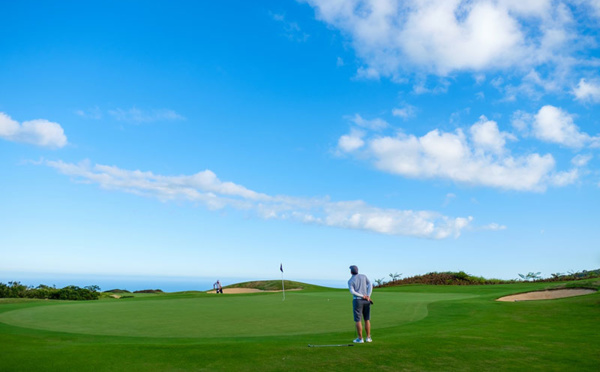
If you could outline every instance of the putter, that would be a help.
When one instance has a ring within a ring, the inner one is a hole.
[[[344,347],[349,346],[347,347],[354,346],[353,344],[336,344],[322,345],[318,345],[308,344],[308,347]]]

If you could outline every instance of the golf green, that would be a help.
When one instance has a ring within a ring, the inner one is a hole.
[[[352,328],[351,299],[346,291],[328,291],[324,292],[289,292],[284,302],[280,293],[245,295],[206,296],[193,298],[145,298],[95,302],[75,303],[20,309],[0,314],[0,322],[16,326],[41,330],[82,334],[139,337],[209,338],[222,337],[251,337],[326,333],[346,331]],[[379,329],[416,321],[427,317],[427,305],[434,302],[471,298],[475,295],[462,293],[391,293],[382,292],[377,295],[376,303],[372,309],[377,318],[374,329]]]

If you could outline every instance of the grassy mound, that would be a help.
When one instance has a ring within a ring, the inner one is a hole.
[[[473,276],[468,274],[463,271],[458,272],[432,272],[422,275],[418,275],[402,279],[385,282],[377,287],[386,287],[402,285],[415,284],[440,285],[479,285],[502,284],[510,284],[516,282],[513,280],[487,279],[482,277]]]
[[[109,290],[103,291],[103,293],[112,293],[116,294],[123,293],[131,293],[130,291],[121,289],[113,289]]]
[[[512,280],[490,279],[478,276],[469,275],[463,271],[455,272],[432,272],[422,275],[417,275],[401,279],[396,279],[386,282],[381,279],[376,282],[380,283],[376,287],[387,287],[412,284],[441,285],[490,285],[535,282],[546,282],[544,283],[579,281],[587,279],[600,278],[600,269],[588,271],[584,270],[580,272],[565,274],[556,273],[547,278],[541,278],[538,274],[532,273],[531,277],[519,274],[525,280]]]
[[[282,280],[262,280],[260,281],[250,281],[238,283],[226,286],[223,288],[249,288],[263,290],[265,291],[282,290]],[[326,287],[322,287],[310,284],[299,282],[294,281],[284,280],[284,285],[286,290],[322,289]]]
[[[139,290],[133,292],[135,293],[165,293],[160,289],[148,289],[144,290]]]

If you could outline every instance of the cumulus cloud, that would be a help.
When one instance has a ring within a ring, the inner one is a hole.
[[[251,190],[235,183],[221,181],[212,171],[207,170],[191,175],[165,176],[145,171],[121,169],[117,167],[97,164],[93,165],[88,160],[76,164],[59,161],[46,161],[43,163],[80,182],[96,184],[105,189],[116,190],[159,199],[163,201],[176,200],[184,200],[201,203],[212,209],[219,209],[229,207],[240,210],[253,211],[259,216],[266,219],[287,219],[308,223],[340,228],[364,230],[382,234],[407,236],[436,239],[459,236],[462,230],[469,226],[473,217],[449,217],[436,212],[377,208],[359,200],[334,202],[326,198],[299,198],[279,195],[273,196]]]
[[[565,111],[560,108],[550,105],[544,105],[537,113],[533,114],[521,111],[516,111],[512,117],[512,126],[524,135],[533,137],[544,142],[553,143],[566,147],[574,149],[580,149],[584,147],[589,147],[591,148],[600,147],[600,135],[593,136],[581,131],[574,121],[574,116]]]
[[[596,80],[590,81],[589,82],[584,79],[581,79],[578,84],[576,88],[574,88],[573,93],[578,101],[591,102],[597,103],[600,102],[600,82]]]
[[[363,131],[352,129],[350,133],[346,135],[341,136],[338,141],[338,148],[343,152],[352,152],[364,146],[364,142],[362,138],[365,134]]]
[[[61,125],[57,123],[51,122],[45,119],[37,119],[24,122],[20,124],[4,113],[0,112],[0,138],[4,138],[5,140],[32,144],[43,147],[56,148],[64,147],[67,143],[67,138]]]
[[[357,54],[365,64],[358,70],[358,75],[374,77],[387,76],[394,79],[407,72],[416,71],[445,76],[456,71],[468,71],[479,72],[489,70],[517,69],[524,71],[567,56],[572,48],[567,48],[575,36],[570,28],[572,18],[569,8],[560,2],[545,0],[520,1],[516,0],[431,0],[427,1],[413,0],[348,0],[342,1],[320,0],[304,0],[315,8],[318,19],[342,31],[350,40]]]
[[[580,148],[586,145],[597,146],[600,138],[591,136],[585,133],[581,132],[578,126],[574,124],[573,116],[559,108],[549,105],[542,107],[534,117],[532,125],[532,134],[537,138],[543,141],[555,143],[572,148]]]
[[[160,121],[166,121],[185,120],[185,117],[170,109],[161,109],[143,110],[133,107],[132,108],[126,109],[119,108],[108,110],[109,114],[119,121],[122,121],[138,123],[142,123]]]
[[[346,149],[347,154],[359,156],[371,160],[375,167],[385,172],[411,178],[437,178],[448,179],[458,183],[492,187],[510,190],[527,191],[543,191],[550,185],[561,186],[575,181],[578,175],[577,171],[559,172],[555,171],[555,158],[549,154],[542,155],[535,153],[514,156],[506,146],[507,140],[516,140],[514,135],[499,130],[496,122],[482,116],[479,121],[472,125],[467,132],[459,128],[453,132],[444,132],[436,129],[420,137],[402,133],[391,136],[366,136],[362,138],[364,145],[353,149]],[[341,146],[338,151],[345,151]]]
[[[508,133],[499,131],[496,121],[490,121],[482,115],[479,122],[473,125],[470,130],[474,147],[478,150],[484,152],[488,151],[495,154],[500,154],[505,151],[506,138],[507,139],[515,140],[516,138],[512,135]]]

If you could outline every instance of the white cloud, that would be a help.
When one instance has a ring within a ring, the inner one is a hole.
[[[67,138],[62,127],[58,124],[44,119],[38,119],[24,122],[20,124],[4,113],[0,112],[0,137],[10,141],[17,142],[28,143],[43,147],[58,148],[64,147],[67,143]]]
[[[505,151],[506,138],[514,140],[517,139],[512,135],[508,133],[499,131],[496,121],[488,121],[485,116],[481,116],[479,122],[475,124],[469,129],[472,137],[473,143],[476,149],[484,152],[488,151],[495,154],[500,154]]]
[[[587,165],[588,163],[593,157],[591,154],[583,155],[582,154],[575,156],[571,161],[571,163],[576,167],[583,167]]]
[[[497,223],[493,223],[486,225],[479,228],[481,230],[500,231],[505,230],[507,227],[505,225],[501,225]]]
[[[380,73],[377,69],[368,67],[359,67],[357,70],[355,78],[361,80],[379,80],[380,78]]]
[[[439,94],[446,93],[451,83],[446,79],[441,79],[435,83],[434,83],[433,87],[427,87],[427,80],[419,80],[413,87],[413,93],[417,95],[428,94],[435,94],[433,95]]]
[[[457,196],[456,195],[452,193],[448,193],[445,198],[444,203],[443,201],[443,206],[448,206],[453,200],[457,198]]]
[[[578,87],[574,88],[573,93],[577,100],[597,103],[600,102],[600,81],[595,80],[588,82],[584,79],[581,79],[578,84]]]
[[[191,175],[169,176],[158,175],[151,172],[125,170],[114,166],[92,165],[88,160],[76,164],[59,161],[44,161],[46,165],[56,169],[61,173],[73,177],[76,181],[96,184],[105,189],[116,190],[159,199],[163,201],[176,200],[184,200],[201,203],[212,209],[229,207],[240,210],[253,211],[259,216],[266,219],[289,219],[307,223],[343,228],[364,230],[383,234],[438,239],[457,236],[472,222],[472,217],[464,217],[452,218],[435,212],[389,209],[373,207],[360,200],[333,202],[326,198],[298,198],[286,196],[272,196],[257,192],[231,182],[222,182],[212,171],[207,170]]]
[[[185,120],[185,117],[170,109],[161,109],[143,110],[133,107],[129,109],[116,108],[108,111],[109,114],[119,121],[133,122],[138,123],[161,121]]]
[[[464,218],[449,218],[433,212],[419,211],[404,211],[371,207],[360,201],[329,203],[325,206],[326,216],[323,223],[330,226],[373,231],[384,234],[397,235],[404,235],[440,239],[458,235],[472,221],[472,217]]]
[[[512,126],[520,132],[527,134],[529,129],[530,124],[533,120],[533,115],[523,111],[519,110],[514,112],[511,120]]]
[[[579,2],[590,7],[590,8],[596,17],[600,17],[600,0],[577,0],[577,2]]]
[[[537,138],[543,141],[560,144],[572,148],[580,148],[588,144],[592,144],[599,139],[590,137],[588,134],[580,132],[579,128],[575,125],[572,116],[559,108],[549,105],[542,107],[534,117],[532,125],[532,134]]]
[[[395,108],[392,111],[392,115],[398,117],[399,117],[405,120],[415,116],[416,111],[416,107],[408,104],[406,104],[401,107]]]
[[[381,130],[389,127],[389,124],[384,120],[380,118],[377,118],[369,120],[365,119],[358,114],[356,114],[352,117],[347,117],[348,120],[361,127],[372,130]]]
[[[567,57],[572,48],[566,48],[575,37],[569,26],[572,20],[569,8],[558,2],[547,0],[528,1],[510,0],[411,0],[407,1],[393,0],[304,0],[315,8],[317,18],[340,30],[349,37],[357,54],[365,63],[358,75],[377,76],[381,75],[394,78],[407,72],[419,71],[444,76],[456,71],[471,71],[476,72],[507,69],[525,70]]]
[[[352,128],[350,134],[341,136],[338,141],[338,149],[344,152],[351,152],[356,150],[364,146],[364,142],[362,138],[364,136],[364,132]]]
[[[536,153],[514,156],[506,146],[506,140],[515,140],[514,135],[499,130],[496,122],[487,120],[483,115],[479,121],[471,126],[468,131],[469,136],[461,129],[448,133],[436,129],[420,137],[399,133],[394,136],[363,136],[364,145],[347,152],[358,157],[370,159],[376,168],[386,172],[412,178],[440,178],[471,185],[492,187],[510,190],[527,191],[543,191],[550,185],[561,186],[574,181],[578,175],[573,172],[562,173],[555,170],[555,160],[551,154],[540,155]]]
[[[578,180],[580,175],[579,170],[575,168],[569,171],[565,171],[556,173],[557,174],[552,175],[550,182],[555,186],[561,187],[569,185],[574,183]]]

